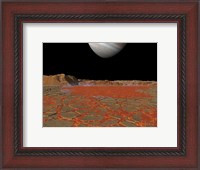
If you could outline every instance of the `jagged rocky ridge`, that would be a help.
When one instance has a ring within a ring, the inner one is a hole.
[[[71,75],[59,74],[55,75],[48,75],[50,76],[44,75],[43,78],[43,85],[46,86],[53,86],[57,85],[57,86],[67,85],[71,86],[78,85],[87,86],[104,85],[115,85],[124,86],[139,85],[146,84],[144,85],[151,84],[157,84],[157,82],[155,81],[149,81],[131,80],[116,80],[112,81],[108,80],[94,80],[82,79],[78,79],[75,77]]]

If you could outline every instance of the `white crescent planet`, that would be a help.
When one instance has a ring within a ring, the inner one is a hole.
[[[118,53],[125,47],[126,43],[89,43],[90,48],[92,49],[94,53],[95,53],[99,56],[103,58],[109,58],[117,54]]]

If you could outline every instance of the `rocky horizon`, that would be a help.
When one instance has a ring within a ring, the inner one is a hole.
[[[157,82],[156,81],[152,81],[134,80],[99,80],[81,79],[77,79],[75,76],[62,74],[58,74],[56,75],[43,75],[43,85],[46,86],[55,86],[55,85],[59,86],[68,85],[72,86],[79,85],[85,86],[106,85],[114,85],[125,86],[138,85],[157,84]]]

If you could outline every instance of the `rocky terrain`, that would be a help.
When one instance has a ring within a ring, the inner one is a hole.
[[[76,77],[69,75],[61,74],[57,74],[59,75],[52,75],[48,76],[44,75],[43,78],[43,86],[60,85],[60,86],[65,85],[73,86],[77,85],[84,86],[93,86],[97,85],[101,86],[113,86],[111,85],[118,86],[124,86],[141,85],[145,85],[149,84],[153,85],[158,83],[155,81],[148,81],[130,80],[117,80],[113,81],[105,80],[95,80],[81,79],[77,79]]]
[[[57,75],[43,76],[43,127],[157,127],[157,82],[153,81],[139,81],[137,80],[125,81],[115,80],[117,81],[99,80],[92,80],[78,79],[73,76],[61,74]]]
[[[43,78],[43,86],[59,85],[78,85],[78,78],[77,80],[74,76],[62,74],[57,74],[59,75],[50,75],[48,76],[44,75]]]

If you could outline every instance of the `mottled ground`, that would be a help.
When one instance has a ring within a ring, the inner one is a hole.
[[[44,88],[43,105],[43,126],[46,127],[157,127],[157,86],[156,82],[151,84],[146,84],[131,86],[87,86],[64,86],[61,88],[58,86],[49,86]]]

